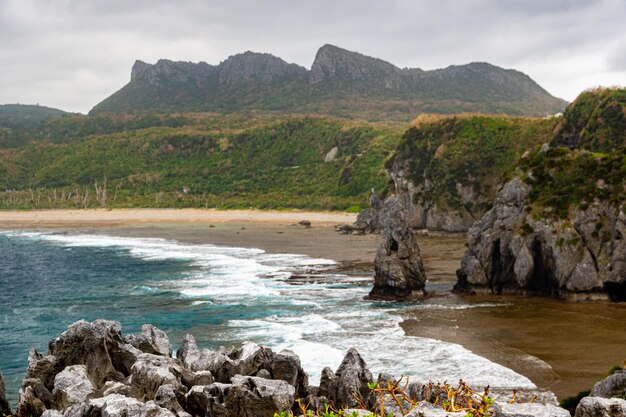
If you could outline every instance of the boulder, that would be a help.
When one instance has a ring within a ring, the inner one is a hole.
[[[171,345],[168,337],[165,332],[149,324],[144,324],[141,329],[141,333],[137,335],[130,335],[126,337],[126,342],[143,352],[153,354],[171,357],[172,353]]]
[[[153,400],[159,388],[163,385],[171,385],[177,390],[182,390],[183,388],[180,378],[183,371],[182,367],[178,361],[174,359],[153,354],[143,353],[138,358],[131,368],[130,383],[132,391],[134,397],[142,401]]]
[[[232,380],[232,386],[229,390],[224,402],[224,406],[228,411],[228,417],[246,417],[252,415],[260,417],[273,417],[275,413],[291,409],[294,403],[295,397],[295,391],[293,387],[285,381],[279,380],[269,380],[261,378],[236,376]]]
[[[380,213],[381,233],[380,240],[374,262],[375,268],[374,287],[367,298],[374,299],[405,299],[426,294],[424,290],[426,278],[422,259],[415,235],[406,220],[405,209],[395,195],[386,200]]]
[[[215,383],[208,386],[196,386],[191,389],[186,396],[187,406],[187,411],[194,415],[213,415],[227,417],[245,417],[249,416],[268,417],[273,417],[275,413],[291,409],[294,403],[295,393],[294,387],[282,380],[270,380],[256,377],[240,376],[234,376],[231,384]]]
[[[177,417],[172,412],[159,406],[152,401],[144,403],[136,399],[117,394],[113,394],[106,397],[90,400],[87,404],[83,404],[69,410],[64,414],[66,417],[91,416],[99,415],[103,417]]]
[[[273,378],[285,381],[295,388],[298,397],[303,398],[307,396],[308,380],[308,376],[304,371],[301,366],[300,358],[292,351],[288,350],[283,350],[275,355],[270,365],[270,371]]]
[[[53,390],[55,377],[63,368],[59,360],[53,355],[44,356],[35,349],[31,349],[28,358],[28,364],[26,372],[26,379],[40,379],[46,388],[51,391]]]
[[[7,400],[6,399],[6,390],[4,380],[2,375],[0,372],[0,416],[7,416],[12,415],[12,412],[9,404]]]
[[[44,386],[40,379],[25,379],[19,391],[19,399],[16,414],[18,416],[39,416],[49,407],[52,402],[52,394]]]
[[[365,362],[355,348],[350,348],[344,358],[339,367],[330,380],[323,385],[327,385],[322,389],[322,384],[320,384],[320,393],[324,392],[330,401],[334,403],[336,407],[350,407],[354,408],[359,406],[358,401],[353,397],[353,393],[365,403],[370,395],[370,391],[368,384],[373,382],[373,378]]]
[[[53,395],[56,409],[61,410],[84,401],[95,391],[94,387],[87,374],[87,369],[85,365],[73,365],[67,367],[55,377]]]
[[[49,344],[49,353],[64,367],[71,365],[85,365],[90,378],[96,388],[101,388],[106,380],[122,381],[130,373],[130,369],[140,351],[126,343],[121,334],[121,325],[117,322],[102,320],[97,320],[91,323],[81,320],[69,326],[67,330]]]
[[[623,397],[626,392],[626,368],[615,372],[603,380],[595,384],[591,391],[591,395],[595,397],[601,397],[608,398],[620,396]]]
[[[535,403],[515,403],[511,404],[504,402],[496,402],[493,407],[495,413],[494,417],[571,417],[570,413],[565,409],[552,405],[547,405]]]
[[[621,417],[626,416],[626,400],[614,398],[609,399],[598,397],[585,397],[580,402],[577,408],[576,407],[575,417]]]
[[[178,359],[182,360],[185,366],[192,370],[198,370],[199,362],[201,355],[201,353],[197,346],[195,339],[192,335],[188,334],[184,336],[181,347],[177,350],[176,355]]]
[[[157,405],[170,411],[177,415],[179,417],[190,417],[191,415],[185,411],[183,405],[186,405],[186,398],[174,385],[166,384],[159,387],[155,395],[154,401]]]

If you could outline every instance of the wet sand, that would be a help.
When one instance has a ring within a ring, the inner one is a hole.
[[[472,351],[510,368],[528,377],[539,387],[552,390],[561,398],[575,394],[603,378],[612,366],[621,364],[626,358],[626,304],[604,303],[568,303],[552,299],[490,296],[459,296],[449,293],[456,279],[455,272],[465,249],[463,235],[432,233],[418,238],[429,280],[426,288],[443,304],[481,304],[481,307],[460,310],[415,308],[408,313],[402,326],[408,335],[427,337],[460,344]],[[71,222],[69,217],[59,223],[53,219],[32,221],[8,222],[0,215],[0,229],[22,229],[105,234],[129,237],[158,237],[190,243],[204,243],[261,248],[270,253],[298,253],[341,261],[343,269],[352,273],[371,275],[378,235],[340,235],[332,225],[351,221],[341,221],[344,217],[323,216],[315,218],[307,213],[295,212],[284,216],[282,212],[275,212],[259,220],[245,211],[234,215],[229,214],[199,219],[184,217],[184,221],[167,221],[153,217],[139,221],[127,218],[107,221],[87,219]],[[302,219],[312,220],[312,228],[304,228],[296,223]]]

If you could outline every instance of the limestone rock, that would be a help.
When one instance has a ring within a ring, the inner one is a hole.
[[[355,349],[351,347],[348,351],[339,367],[328,384],[328,399],[332,401],[337,407],[356,407],[359,405],[352,395],[353,393],[358,396],[365,402],[369,396],[370,390],[367,385],[373,382],[373,378],[371,373],[368,369],[366,363]]]
[[[117,394],[113,394],[106,397],[90,400],[87,406],[75,410],[81,410],[83,414],[75,414],[78,415],[100,415],[104,417],[177,417],[173,413],[157,405],[152,401],[144,403],[136,399]]]
[[[591,391],[591,395],[595,397],[601,397],[608,398],[626,394],[626,369],[622,369],[617,371],[603,380],[595,384]]]
[[[585,397],[580,402],[577,408],[576,407],[575,417],[621,417],[626,416],[626,400],[614,398],[608,399],[597,397]]]
[[[153,400],[159,388],[163,385],[169,385],[173,386],[178,390],[182,389],[182,385],[180,381],[180,375],[182,375],[182,368],[176,360],[158,355],[145,353],[140,355],[131,368],[131,377],[130,379],[133,396],[138,399],[144,401]]]
[[[468,247],[457,275],[456,291],[531,294],[537,294],[579,299],[626,299],[626,242],[626,216],[607,201],[595,201],[584,210],[580,209],[574,210],[567,219],[533,218],[530,213],[528,194],[531,188],[519,178],[515,178],[499,187],[494,205],[467,233]]]
[[[182,360],[185,366],[193,370],[197,370],[198,365],[201,355],[200,351],[197,346],[195,339],[192,335],[188,334],[184,336],[183,341],[181,347],[177,350],[176,355],[177,358]]]
[[[170,342],[165,332],[149,324],[144,324],[141,329],[141,333],[137,335],[130,335],[126,337],[126,342],[143,352],[159,355],[171,357],[172,351]]]
[[[100,388],[106,380],[122,381],[128,374],[130,369],[129,365],[133,362],[136,354],[140,352],[125,343],[121,335],[121,325],[117,322],[102,320],[96,320],[92,324],[82,320],[69,326],[67,330],[49,344],[50,355],[55,356],[63,367],[80,364],[85,365],[90,378],[96,388]]]
[[[515,403],[511,404],[504,402],[496,402],[494,405],[495,417],[571,417],[569,411],[554,405],[547,405],[535,403]]]
[[[5,385],[3,377],[1,373],[0,374],[0,416],[11,415],[12,415],[11,409],[9,404],[7,400],[6,399]]]
[[[54,389],[52,393],[55,398],[55,408],[62,410],[71,406],[85,401],[94,391],[94,387],[87,374],[87,369],[85,365],[73,365],[67,367],[55,377],[54,384]]]
[[[293,351],[287,350],[282,350],[272,359],[270,372],[273,378],[285,381],[295,388],[297,395],[302,398],[307,395],[308,381],[308,377],[301,365],[300,359]]]
[[[386,200],[380,213],[381,231],[380,241],[374,262],[375,268],[374,287],[368,297],[372,299],[405,299],[424,294],[424,289],[426,277],[420,252],[415,235],[408,225],[405,215],[405,209],[395,195]]]

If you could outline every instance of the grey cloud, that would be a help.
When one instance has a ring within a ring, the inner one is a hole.
[[[622,0],[420,0],[393,0],[382,2],[378,0],[320,0],[315,2],[291,0],[262,1],[226,0],[182,0],[175,2],[163,0],[64,0],[0,0],[0,64],[4,73],[0,80],[0,102],[36,102],[84,112],[128,82],[131,66],[135,59],[153,62],[160,58],[218,63],[233,54],[247,50],[271,53],[309,68],[319,45],[329,43],[387,60],[397,65],[429,69],[476,61],[486,61],[505,67],[523,70],[552,93],[571,99],[593,78],[598,83],[620,83],[612,71],[624,67],[624,47],[610,47],[615,44],[626,45],[626,37],[621,29],[626,18],[626,3]],[[591,59],[600,63],[591,67]]]

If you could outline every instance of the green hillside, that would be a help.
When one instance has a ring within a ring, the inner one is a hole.
[[[480,218],[492,205],[497,185],[505,175],[511,172],[523,153],[536,145],[548,141],[557,119],[540,119],[498,116],[474,115],[461,115],[448,117],[422,116],[415,120],[412,127],[405,133],[396,153],[386,166],[397,175],[403,170],[403,174],[414,186],[411,199],[416,208],[437,206],[440,211],[454,212],[468,218],[471,226],[472,219]]]
[[[520,167],[524,172],[524,180],[533,187],[529,195],[534,215],[538,217],[546,216],[560,218],[566,218],[572,209],[585,209],[595,201],[607,201],[616,207],[623,206],[626,201],[626,89],[599,89],[584,92],[568,107],[548,149],[537,149],[521,162]]]
[[[99,207],[245,207],[271,208],[298,207],[317,209],[343,209],[366,202],[371,187],[382,189],[386,183],[384,163],[397,144],[401,133],[400,128],[328,119],[298,117],[280,121],[262,119],[251,122],[242,117],[227,119],[217,126],[218,119],[208,117],[180,127],[159,126],[89,137],[64,144],[34,143],[20,148],[0,150],[0,190],[16,190],[0,193],[0,208]],[[325,157],[334,147],[338,149],[333,160],[325,161]]]
[[[552,96],[526,75],[514,70],[507,70],[485,63],[474,63],[430,71],[418,69],[401,69],[387,62],[326,44],[319,49],[310,70],[291,64],[271,55],[248,52],[232,56],[218,65],[160,60],[153,65],[137,61],[133,67],[129,83],[93,108],[91,114],[111,113],[172,112],[200,112],[211,111],[225,113],[255,110],[285,113],[310,113],[349,118],[359,118],[373,121],[392,120],[408,123],[417,113],[453,114],[463,112],[501,113],[516,115],[542,116],[562,111],[567,103]]]
[[[48,121],[69,114],[61,110],[37,105],[8,104],[0,105],[0,148],[5,147],[14,147],[22,145],[30,141],[34,137],[38,137],[41,130],[42,125]]]

